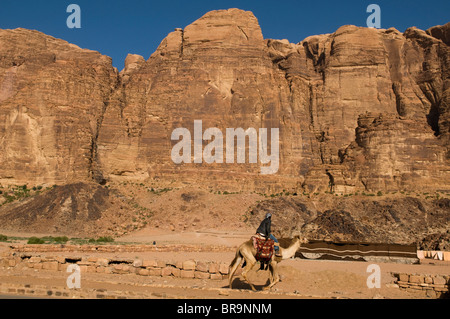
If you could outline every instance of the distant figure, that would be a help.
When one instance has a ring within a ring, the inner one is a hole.
[[[275,244],[274,246],[275,254],[277,257],[281,257],[281,255],[279,251],[279,243],[278,241],[271,232],[271,218],[272,214],[268,212],[265,216],[265,218],[261,223],[257,229],[256,233],[261,236],[267,239],[271,239],[274,240]]]
[[[332,173],[329,173],[328,169],[326,169],[326,173],[329,178],[329,184],[330,192],[333,193],[334,193],[335,189],[335,184],[334,177],[330,174]]]

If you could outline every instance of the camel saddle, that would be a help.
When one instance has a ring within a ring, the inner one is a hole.
[[[257,236],[252,236],[253,245],[257,252],[256,253],[255,257],[257,261],[259,261],[264,264],[270,262],[274,252],[274,240],[271,239],[267,239],[261,236],[255,235]]]

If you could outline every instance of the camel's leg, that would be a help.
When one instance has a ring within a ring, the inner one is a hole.
[[[243,257],[241,255],[239,251],[238,251],[233,261],[232,262],[229,267],[229,272],[228,276],[229,280],[229,287],[231,290],[232,286],[232,281],[234,274],[241,263]]]
[[[252,264],[248,263],[246,267],[244,269],[241,275],[244,279],[250,286],[253,291],[256,291],[256,289],[252,283],[248,280],[247,276],[247,272],[248,272],[253,268],[254,264]]]
[[[272,267],[273,266],[269,265],[269,280],[270,282],[268,283],[272,283],[274,279],[272,271]]]
[[[277,266],[277,262],[276,261],[272,261],[269,267],[271,280],[270,278],[270,284],[266,287],[264,287],[264,290],[267,290],[272,288],[275,284],[279,282],[279,278]]]
[[[245,281],[250,285],[252,290],[255,291],[257,291],[256,290],[253,284],[249,281],[247,277],[247,273],[252,270],[256,263],[256,260],[252,254],[244,254],[243,252],[243,257],[244,257],[246,261],[246,265],[244,269],[241,274]]]

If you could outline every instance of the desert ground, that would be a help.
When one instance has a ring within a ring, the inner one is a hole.
[[[239,275],[235,276],[232,290],[228,286],[228,281],[225,277],[221,280],[151,276],[139,276],[135,274],[115,274],[81,273],[81,288],[75,290],[87,292],[100,291],[95,297],[103,298],[102,292],[112,291],[124,298],[179,299],[277,299],[344,298],[359,299],[419,299],[436,297],[424,292],[400,289],[395,282],[394,273],[432,274],[449,275],[450,262],[424,259],[420,264],[378,263],[381,270],[381,288],[367,288],[367,278],[371,274],[367,272],[368,262],[348,261],[310,260],[296,258],[283,261],[279,266],[281,281],[269,291],[263,290],[269,276],[268,271],[253,270],[248,278],[256,285],[257,292],[251,291],[249,286]],[[179,232],[145,229],[115,240],[124,245],[132,243],[155,243],[162,248],[166,245],[187,244],[195,246],[214,245],[229,247],[225,252],[209,251],[188,252],[182,251],[122,252],[118,251],[111,253],[92,252],[74,253],[79,256],[105,258],[131,258],[182,261],[190,259],[197,260],[230,263],[234,256],[233,248],[249,238],[253,234],[250,230],[242,232],[211,231],[207,232]],[[42,296],[33,296],[49,298],[75,298],[74,291],[67,288],[66,280],[69,274],[63,271],[39,270],[23,267],[2,267],[0,271],[0,283],[18,288],[11,293],[3,293],[3,297],[12,296],[23,296],[24,292],[18,287],[46,287]],[[0,243],[0,254],[5,254],[10,249],[11,243]],[[59,296],[46,292],[57,288],[68,293]]]
[[[5,214],[0,233],[9,237],[7,242],[0,242],[0,256],[20,255],[12,250],[11,246],[26,244],[29,237],[59,236],[78,237],[87,239],[102,236],[112,236],[115,242],[106,245],[153,245],[161,249],[144,251],[124,251],[119,248],[114,252],[84,251],[74,251],[70,253],[85,258],[121,258],[168,261],[173,262],[191,260],[230,264],[234,257],[236,248],[254,234],[257,226],[267,209],[276,211],[273,217],[273,230],[277,236],[292,237],[300,227],[317,216],[325,216],[321,212],[334,207],[347,207],[355,217],[360,210],[357,205],[365,201],[373,206],[371,214],[381,219],[371,219],[374,229],[378,229],[370,239],[388,239],[408,242],[423,224],[420,213],[413,218],[405,203],[414,208],[421,203],[432,212],[426,219],[430,228],[432,220],[436,219],[433,231],[441,231],[445,234],[448,199],[440,199],[442,213],[435,209],[435,199],[426,198],[421,194],[414,194],[417,199],[404,199],[398,194],[385,195],[369,201],[360,195],[353,198],[326,194],[315,197],[284,195],[274,197],[256,193],[221,194],[205,190],[189,188],[152,188],[152,186],[115,184],[105,186],[106,194],[101,198],[91,199],[109,208],[94,222],[82,219],[83,213],[70,214],[68,202],[77,193],[78,206],[92,208],[90,196],[94,193],[86,185],[77,185],[57,187],[13,203],[18,219],[11,219]],[[40,297],[77,298],[94,298],[109,297],[105,292],[114,292],[114,296],[128,298],[218,298],[222,299],[291,298],[353,298],[357,299],[386,298],[404,299],[421,298],[436,298],[435,294],[421,290],[404,289],[397,286],[395,274],[400,273],[448,276],[450,272],[450,262],[424,259],[420,264],[378,263],[381,270],[381,288],[367,288],[369,262],[351,261],[311,260],[296,258],[283,261],[279,266],[281,281],[269,291],[262,290],[268,281],[269,271],[251,271],[249,278],[258,290],[254,293],[238,272],[233,282],[233,289],[229,289],[226,274],[220,279],[183,278],[175,276],[141,276],[133,274],[81,273],[81,289],[68,289],[66,281],[69,275],[66,271],[3,265],[0,269],[0,286],[5,287],[0,295],[24,296],[27,290],[36,288],[33,297],[41,289]],[[301,228],[301,235],[310,236],[321,233],[322,239],[341,240],[357,240],[362,232],[356,220],[337,214],[324,221],[329,228]],[[45,212],[40,208],[43,202],[48,204],[49,198],[56,203],[63,203],[57,210]],[[67,253],[57,252],[47,253],[38,250],[30,254],[40,256],[67,257]],[[377,212],[389,206],[389,212],[402,222],[396,222],[384,213]],[[177,245],[190,245],[188,249],[171,249]],[[395,229],[400,223],[404,230]],[[222,247],[223,249],[209,249],[208,247]],[[96,213],[94,209],[85,214]],[[440,245],[445,248],[445,239]],[[57,295],[51,291],[60,291]]]

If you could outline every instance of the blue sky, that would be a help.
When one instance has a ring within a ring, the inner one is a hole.
[[[252,0],[221,1],[217,0],[171,0],[167,1],[139,0],[87,0],[1,0],[0,9],[0,29],[13,29],[19,27],[37,30],[75,44],[81,47],[96,50],[113,58],[113,63],[120,71],[123,67],[124,59],[128,53],[140,54],[147,60],[167,34],[175,29],[185,27],[209,11],[219,9],[238,8],[252,11],[258,19],[265,38],[284,39],[296,43],[311,35],[333,32],[342,25],[351,24],[359,26],[366,26],[366,19],[371,14],[366,12],[367,5],[374,3],[381,7],[381,28],[395,27],[402,32],[412,25],[424,30],[432,26],[445,24],[450,21],[450,0],[404,1],[398,0],[382,1],[378,0],[366,1],[362,0],[320,1],[286,0],[282,1]],[[71,14],[66,12],[67,6],[72,3],[81,6],[81,29],[69,29],[66,24],[67,17]]]

